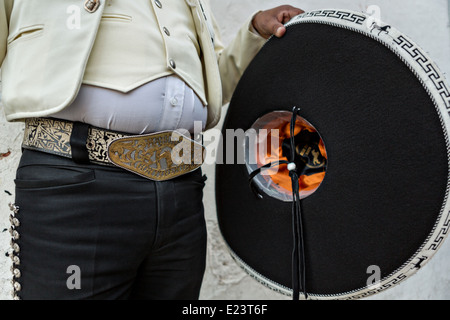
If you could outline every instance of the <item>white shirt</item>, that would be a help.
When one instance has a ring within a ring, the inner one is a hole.
[[[184,129],[194,133],[194,122],[201,121],[203,130],[205,128],[207,119],[207,109],[192,89],[182,80],[176,76],[172,75],[152,81],[127,93],[95,86],[86,85],[82,86],[75,101],[62,111],[52,115],[52,117],[62,119],[87,123],[93,126],[111,130],[133,134],[143,134],[167,130]]]

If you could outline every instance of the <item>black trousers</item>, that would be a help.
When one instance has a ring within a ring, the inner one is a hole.
[[[16,186],[16,204],[19,208],[16,217],[19,223],[15,228],[19,236],[15,242],[18,246],[15,255],[20,261],[15,267],[17,296],[23,300],[65,299],[108,299],[194,300],[198,299],[205,268],[206,246],[206,229],[202,197],[206,178],[199,170],[168,182],[154,182],[117,168],[95,165],[77,165],[72,160],[39,152],[24,150],[17,173]]]

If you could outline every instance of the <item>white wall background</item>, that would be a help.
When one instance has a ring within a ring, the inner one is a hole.
[[[380,6],[382,20],[405,33],[428,52],[448,78],[450,74],[450,29],[448,0],[270,0],[210,0],[216,17],[222,30],[222,37],[225,43],[229,42],[237,30],[250,15],[258,10],[271,8],[283,4],[290,4],[308,11],[317,9],[332,8],[348,9],[365,12],[370,5]],[[209,177],[205,191],[205,205],[209,236],[208,263],[201,295],[201,299],[222,299],[226,300],[259,299],[271,300],[288,298],[273,292],[246,275],[231,259],[224,245],[217,226],[214,190],[214,166],[206,165],[204,169]],[[20,155],[20,144],[22,137],[22,125],[7,123],[4,118],[3,110],[0,104],[0,299],[10,299],[10,261],[6,256],[9,246],[9,234],[6,230],[9,226],[8,218],[9,214],[8,203],[14,200],[14,174]],[[383,293],[370,298],[379,300],[392,299],[450,299],[450,240],[447,240],[437,254],[423,269],[400,285]],[[10,152],[9,156],[2,158],[1,154]]]

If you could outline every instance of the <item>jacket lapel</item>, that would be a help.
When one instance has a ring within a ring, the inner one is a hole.
[[[218,64],[218,58],[215,49],[215,41],[216,37],[213,26],[213,21],[209,13],[209,9],[207,2],[200,0],[186,0],[191,9],[197,32],[199,37],[199,41],[202,51],[202,58],[206,76],[205,82],[206,86],[206,95],[208,103],[211,106],[208,110],[208,123],[217,123],[218,119],[220,118],[222,102],[222,87],[220,74]]]

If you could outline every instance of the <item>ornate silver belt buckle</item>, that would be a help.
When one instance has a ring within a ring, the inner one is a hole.
[[[111,142],[108,147],[107,156],[110,162],[119,167],[151,180],[156,181],[166,181],[194,171],[200,167],[204,162],[206,150],[203,145],[187,137],[176,131],[166,131],[153,134],[126,137],[117,139]]]

